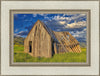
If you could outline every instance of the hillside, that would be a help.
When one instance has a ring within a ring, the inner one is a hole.
[[[14,37],[14,45],[24,45],[24,39],[26,38],[20,37]]]
[[[86,42],[79,42],[79,43],[82,48],[86,48]]]

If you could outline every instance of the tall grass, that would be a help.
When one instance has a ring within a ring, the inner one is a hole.
[[[82,48],[82,52],[80,53],[72,53],[72,52],[61,54],[56,54],[52,57],[51,58],[39,57],[33,57],[26,53],[24,53],[24,46],[22,45],[14,45],[14,62],[86,62],[86,48]]]

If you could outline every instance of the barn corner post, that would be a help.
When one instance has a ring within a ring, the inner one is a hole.
[[[53,45],[52,47],[53,42],[51,36],[50,39],[48,42],[48,53],[47,58],[51,58],[53,55]]]
[[[57,43],[54,43],[54,51],[56,55],[57,53]]]

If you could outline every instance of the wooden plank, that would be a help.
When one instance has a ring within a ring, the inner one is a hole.
[[[57,54],[57,50],[56,43],[54,43],[54,50],[55,54]]]

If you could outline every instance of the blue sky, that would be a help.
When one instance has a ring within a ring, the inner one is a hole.
[[[14,14],[14,36],[26,37],[29,32],[33,26],[34,24],[38,19],[45,23],[48,27],[54,31],[69,31],[77,40],[81,42],[86,41],[86,31],[87,31],[86,29],[87,25],[87,21],[86,14],[82,13],[84,14]]]

